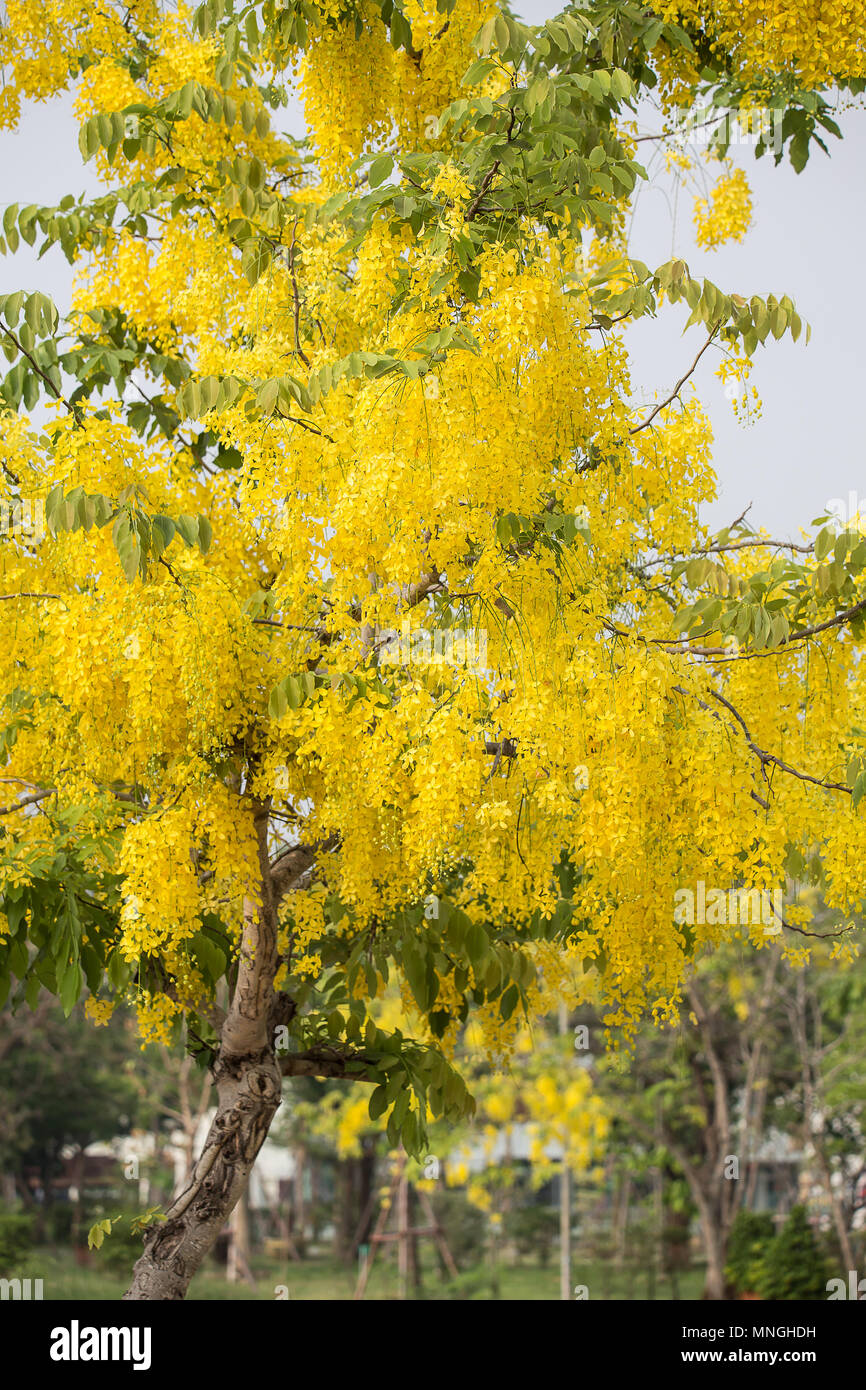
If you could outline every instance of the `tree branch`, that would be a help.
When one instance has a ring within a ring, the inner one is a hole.
[[[0,325],[3,331],[12,341],[20,352],[30,363],[33,369],[37,374],[48,386],[56,399],[63,403],[79,425],[82,423],[82,417],[78,409],[70,403],[46,373],[40,367],[30,352],[26,350],[13,332],[4,325]]]
[[[350,1080],[369,1081],[375,1080],[366,1071],[354,1070],[347,1072],[347,1065],[352,1062],[366,1062],[370,1061],[362,1053],[341,1053],[334,1049],[323,1049],[311,1048],[307,1052],[277,1056],[277,1061],[283,1076],[310,1076],[326,1078],[345,1078]]]
[[[657,415],[678,396],[680,390],[695,370],[703,354],[714,340],[718,325],[716,325],[699,351],[690,367],[677,383],[668,397],[663,401],[657,404],[646,419],[630,429],[629,434],[633,435],[650,425]]]
[[[765,767],[774,766],[797,779],[828,790],[837,790],[852,796],[852,789],[846,785],[824,780],[798,770],[774,755],[763,750],[755,743],[741,714],[725,697],[715,690],[711,690],[709,694],[728,710],[741,729],[748,747],[760,761],[766,779]],[[706,703],[681,686],[674,686],[673,690],[686,696],[692,696],[700,707],[711,714],[715,718],[719,718]]]
[[[295,270],[296,229],[299,219],[295,219],[292,232],[292,240],[288,259],[293,295],[293,318],[295,349],[304,364],[309,367],[309,359],[301,347],[300,343],[299,324],[300,307],[298,287]]]
[[[0,816],[3,816],[15,813],[30,805],[38,803],[51,796],[56,794],[54,789],[43,790],[21,799],[20,801],[5,807],[0,807]]]

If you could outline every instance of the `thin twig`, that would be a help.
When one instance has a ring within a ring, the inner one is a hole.
[[[299,318],[300,310],[299,295],[295,270],[295,259],[296,231],[299,219],[296,218],[293,225],[292,240],[289,255],[289,269],[292,283],[294,306],[294,335],[296,351],[305,365],[310,366],[309,360],[300,345],[299,326]]]
[[[645,420],[629,430],[631,436],[650,425],[657,415],[678,396],[680,390],[695,370],[703,354],[714,340],[718,325],[716,325],[699,351],[687,372],[681,377],[668,397],[663,401],[657,404]]]
[[[852,796],[852,789],[846,785],[827,781],[802,772],[786,763],[776,756],[760,748],[754,741],[743,717],[728,699],[715,690],[711,690],[709,694],[729,711],[741,729],[748,747],[760,761],[763,769],[767,766],[774,766],[799,780],[815,785],[824,789],[840,791]],[[677,685],[673,690],[686,696],[692,694],[683,687]],[[695,695],[698,705],[712,714],[712,710]]]
[[[28,591],[23,591],[18,593],[0,595],[0,601],[8,601],[21,598],[44,599],[51,599],[63,601],[61,596],[57,594]]]
[[[33,369],[48,386],[56,398],[63,403],[73,416],[78,424],[82,424],[82,418],[78,409],[71,404],[57,387],[48,375],[40,367],[32,355],[21,343],[14,333],[4,325],[0,325],[5,333],[12,341],[20,352],[30,363]]]
[[[334,443],[333,437],[317,427],[301,419],[284,413],[278,410],[275,413],[277,417],[287,422],[294,423],[311,432],[327,439],[329,442]]]

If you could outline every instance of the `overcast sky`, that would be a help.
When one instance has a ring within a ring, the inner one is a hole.
[[[694,379],[713,423],[721,499],[705,514],[713,526],[729,522],[752,501],[751,520],[787,537],[825,510],[831,498],[866,497],[863,401],[866,396],[863,326],[866,322],[866,277],[862,273],[866,115],[857,109],[839,116],[845,139],[832,142],[830,159],[817,150],[800,176],[785,162],[777,168],[768,155],[757,161],[748,145],[731,152],[747,172],[754,196],[755,222],[745,241],[709,253],[696,248],[692,229],[692,195],[681,196],[674,216],[670,178],[641,191],[631,232],[630,252],[653,268],[677,254],[687,261],[693,274],[706,275],[723,289],[745,294],[789,293],[812,330],[810,345],[785,338],[758,348],[752,378],[763,400],[763,415],[747,427],[737,421],[707,352]],[[56,203],[66,192],[100,191],[91,169],[80,158],[69,95],[49,103],[29,105],[16,132],[0,131],[0,166],[4,175],[3,203]],[[629,331],[637,396],[668,392],[692,360],[703,336],[698,326],[680,335],[689,311],[683,306],[668,306],[657,321],[644,320]],[[60,252],[52,249],[39,263],[31,249],[23,245],[15,256],[0,260],[0,292],[38,288],[50,294],[62,309],[68,304],[71,272]],[[542,0],[524,0],[516,7],[528,22],[541,23],[560,7]],[[654,145],[646,142],[639,151],[645,163]]]

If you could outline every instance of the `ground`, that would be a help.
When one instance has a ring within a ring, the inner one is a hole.
[[[256,1289],[245,1284],[229,1285],[217,1267],[210,1263],[192,1282],[189,1298],[201,1300],[246,1299],[274,1299],[279,1285],[288,1289],[289,1300],[351,1300],[355,1286],[356,1271],[322,1256],[288,1264],[255,1260]],[[77,1267],[70,1251],[58,1253],[46,1247],[33,1250],[21,1263],[20,1278],[42,1278],[45,1300],[117,1300],[129,1283],[129,1271],[110,1270],[96,1252],[89,1267]],[[621,1269],[576,1258],[573,1269],[573,1284],[587,1286],[590,1299],[644,1299],[654,1296],[645,1271],[629,1267]],[[499,1267],[499,1297],[506,1300],[556,1301],[559,1296],[559,1268],[555,1259],[545,1268],[533,1262]],[[428,1264],[425,1273],[425,1297],[491,1300],[495,1295],[489,1267],[482,1267],[461,1276],[460,1284],[446,1293],[439,1271]],[[368,1284],[367,1297],[374,1300],[394,1298],[398,1287],[395,1264],[381,1264],[377,1258]],[[700,1298],[703,1285],[703,1270],[695,1267],[679,1277],[679,1297],[686,1299]],[[655,1298],[670,1299],[673,1295],[668,1279],[656,1279]]]

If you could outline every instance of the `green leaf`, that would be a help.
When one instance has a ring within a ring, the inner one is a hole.
[[[430,997],[430,983],[428,977],[428,956],[409,938],[404,944],[402,959],[403,969],[415,1000],[422,1012],[426,1012],[432,1001]]]
[[[388,1100],[386,1088],[384,1084],[380,1084],[375,1088],[370,1096],[368,1103],[368,1112],[370,1120],[374,1122],[381,1118],[388,1106]]]
[[[198,542],[199,524],[199,520],[187,514],[180,515],[175,524],[178,532],[189,547],[195,546]]]
[[[151,547],[154,557],[158,558],[169,545],[176,532],[176,527],[171,518],[161,515],[157,515],[152,518],[151,525]]]
[[[268,705],[268,709],[269,717],[273,720],[279,720],[286,714],[289,708],[285,690],[282,683],[274,687],[270,694]]]
[[[81,993],[83,982],[83,973],[79,964],[75,963],[67,971],[63,979],[60,989],[60,1000],[65,1016],[69,1017]]]
[[[24,313],[25,321],[34,333],[38,332],[41,326],[42,315],[40,297],[35,294],[28,297],[24,306]]]
[[[519,1001],[520,995],[518,986],[512,982],[503,993],[500,1000],[500,1012],[503,1019],[508,1020],[511,1016]]]
[[[299,709],[304,701],[304,694],[296,677],[290,675],[284,682],[286,699],[289,707],[293,710]]]
[[[25,296],[21,290],[7,296],[3,308],[3,314],[10,328],[15,328],[17,324],[22,306],[24,302]]]
[[[113,538],[124,574],[129,583],[133,582],[139,570],[141,558],[141,551],[138,538],[132,528],[128,512],[120,513],[115,523]]]
[[[203,515],[198,516],[198,543],[200,551],[202,555],[206,554],[210,547],[213,536],[213,531],[210,521]]]
[[[256,406],[261,413],[267,415],[272,413],[276,405],[279,392],[280,382],[278,378],[271,378],[265,382],[256,395]]]
[[[203,932],[197,932],[191,940],[190,945],[193,954],[206,979],[213,983],[220,979],[225,971],[227,963],[227,956],[214,941]]]
[[[464,945],[466,953],[473,967],[477,971],[487,958],[490,944],[488,934],[480,924],[472,922],[467,930]]]
[[[111,1234],[112,1228],[121,1218],[119,1216],[114,1218],[105,1218],[98,1221],[91,1226],[88,1233],[88,1247],[91,1249],[100,1249],[103,1244],[105,1236]]]
[[[394,164],[393,156],[387,154],[379,156],[372,161],[368,170],[368,181],[372,189],[381,185],[391,174]]]

